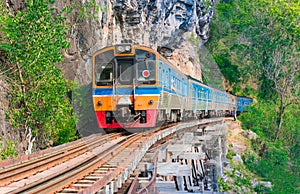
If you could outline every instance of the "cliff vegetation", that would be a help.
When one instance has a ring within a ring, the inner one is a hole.
[[[257,139],[252,141],[252,147],[256,153],[244,152],[243,157],[246,167],[261,177],[272,182],[273,190],[267,190],[263,187],[257,187],[256,191],[260,193],[299,193],[300,184],[300,121],[299,107],[300,97],[300,58],[299,54],[300,42],[300,6],[297,0],[280,1],[260,0],[256,1],[244,0],[224,0],[217,3],[215,17],[211,32],[211,38],[208,44],[209,49],[220,67],[221,71],[228,81],[227,88],[237,94],[254,97],[255,102],[248,113],[242,114],[239,118],[244,129],[250,129],[259,135]]]
[[[30,153],[36,150],[68,142],[77,138],[75,128],[75,120],[72,114],[72,107],[67,94],[70,90],[72,83],[65,80],[60,68],[56,68],[57,63],[61,62],[63,58],[61,50],[69,47],[66,37],[67,24],[65,23],[61,12],[56,9],[48,7],[50,1],[27,1],[26,7],[26,11],[22,10],[16,12],[12,12],[8,10],[5,4],[1,0],[0,7],[1,14],[0,18],[1,32],[0,47],[3,60],[1,63],[1,79],[7,83],[7,95],[9,99],[9,108],[6,112],[6,117],[13,129],[8,128],[3,129],[1,136],[8,139],[7,136],[16,136],[14,140],[19,142],[7,142],[2,147],[4,153],[12,149],[13,144],[18,146],[18,152]],[[2,159],[10,155],[8,154],[2,154]]]

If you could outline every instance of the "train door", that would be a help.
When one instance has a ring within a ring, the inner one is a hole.
[[[122,58],[120,57],[115,59],[115,77],[114,92],[113,96],[116,103],[116,111],[114,115],[118,122],[121,123],[125,122],[129,120],[130,115],[134,114],[133,110],[134,98],[135,89],[134,88],[133,83],[135,75],[133,62],[133,58]]]
[[[208,113],[209,105],[210,91],[208,88],[206,88],[205,93],[205,99],[206,103],[205,108],[205,117]]]
[[[117,59],[116,64],[116,79],[118,83],[118,85],[132,85],[134,76],[133,59]]]
[[[215,116],[216,112],[216,107],[217,109],[216,105],[217,95],[215,89],[212,89],[211,92],[211,106],[209,112],[209,117],[211,117]]]

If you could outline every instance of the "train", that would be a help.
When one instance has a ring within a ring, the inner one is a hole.
[[[99,127],[105,129],[133,129],[137,130],[153,128],[162,123],[169,122],[178,122],[209,117],[232,116],[237,113],[245,111],[245,107],[251,105],[253,99],[246,97],[239,97],[216,88],[206,85],[197,79],[189,75],[183,73],[163,56],[153,49],[145,46],[132,44],[116,44],[118,45],[109,46],[95,52],[92,56],[92,87],[93,105]]]

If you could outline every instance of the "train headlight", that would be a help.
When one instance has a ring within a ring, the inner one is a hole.
[[[118,54],[123,53],[130,53],[131,51],[131,45],[117,45],[116,47],[116,51]]]
[[[98,106],[102,106],[103,102],[102,104],[102,101],[98,101],[97,104]]]
[[[125,51],[125,47],[121,46],[117,46],[117,52],[119,53],[123,53]]]
[[[155,104],[154,103],[154,100],[150,99],[152,100],[149,100],[148,104],[151,105]]]
[[[131,46],[127,45],[126,47],[125,45],[125,50],[126,52],[130,52],[131,50]]]

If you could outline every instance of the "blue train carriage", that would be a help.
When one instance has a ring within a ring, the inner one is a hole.
[[[211,88],[212,90],[212,108],[209,112],[209,117],[216,117],[225,115],[223,110],[225,110],[227,106],[226,102],[227,100],[227,95],[226,93],[215,88]]]
[[[213,108],[213,99],[212,101],[213,95],[213,90],[209,87],[203,84],[203,83],[196,79],[190,76],[187,76],[188,80],[188,84],[187,103],[187,107],[185,113],[185,118],[191,119],[196,118],[200,119],[208,116]]]
[[[238,115],[242,113],[242,112],[246,112],[248,111],[248,107],[253,103],[253,99],[249,97],[242,96],[238,96],[237,98],[238,100],[236,101],[238,101],[237,105],[238,109],[237,107],[237,113]]]
[[[159,100],[159,104],[158,108],[159,110],[158,121],[164,121],[175,122],[180,121],[185,117],[184,113],[187,106],[188,86],[188,82],[186,76],[181,72],[172,64],[159,54],[158,63],[158,75],[159,73],[158,80],[159,86],[161,90]]]
[[[194,99],[191,104],[191,107],[195,107],[197,114],[198,118],[209,117],[210,117],[233,116],[234,112],[234,109],[236,109],[237,103],[237,97],[224,91],[211,87],[207,86],[203,84],[199,81],[189,76],[191,85],[192,97]]]
[[[216,92],[216,99],[217,109],[216,107],[217,112],[217,116],[233,116],[234,114],[234,110],[236,110],[237,104],[237,98],[236,96],[231,94],[220,90]]]

